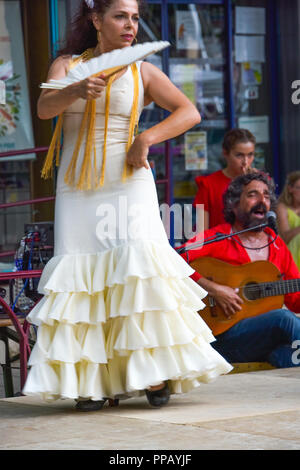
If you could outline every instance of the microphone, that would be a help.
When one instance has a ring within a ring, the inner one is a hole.
[[[277,216],[275,212],[273,211],[268,211],[266,215],[267,217],[267,223],[268,227],[270,227],[277,235],[278,233],[278,231],[276,222]]]

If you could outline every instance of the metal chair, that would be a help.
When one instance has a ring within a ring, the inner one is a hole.
[[[0,315],[0,340],[4,341],[5,349],[5,364],[1,364],[3,370],[3,374],[5,393],[6,397],[14,396],[12,373],[12,363],[19,358],[20,361],[20,388],[22,392],[27,376],[27,365],[29,356],[31,352],[32,341],[31,343],[28,337],[29,329],[29,324],[26,320],[26,318],[19,318],[6,301],[0,295],[0,304],[4,310],[4,314]],[[0,282],[19,278],[23,279],[32,278],[37,278],[41,276],[41,270],[36,270],[34,271],[20,271],[8,273],[0,273]],[[19,355],[13,358],[10,357],[9,344],[9,339],[10,339],[19,344]],[[15,327],[15,331],[9,327]]]

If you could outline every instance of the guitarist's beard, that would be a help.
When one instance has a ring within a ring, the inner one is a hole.
[[[267,208],[261,203],[260,203],[255,206],[248,212],[243,211],[239,208],[238,207],[236,217],[240,224],[242,225],[243,229],[250,229],[255,227],[259,225],[267,223]],[[263,215],[263,217],[257,217],[255,214],[256,211],[261,211]],[[259,232],[261,231],[265,228],[257,228],[252,231]]]

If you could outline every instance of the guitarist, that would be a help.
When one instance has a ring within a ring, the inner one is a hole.
[[[300,292],[285,295],[284,300],[285,305],[289,310],[281,308],[277,310],[269,311],[257,316],[242,319],[226,331],[216,336],[216,341],[211,344],[230,363],[239,362],[266,361],[276,367],[291,367],[300,365],[295,360],[295,343],[292,347],[293,342],[300,339],[300,320],[294,313],[300,313]],[[224,195],[224,214],[226,223],[205,231],[195,237],[187,242],[184,247],[207,239],[217,234],[228,234],[259,225],[267,221],[267,212],[274,209],[276,201],[273,182],[269,177],[261,173],[250,173],[238,177],[232,181]],[[270,228],[248,231],[243,234],[185,252],[182,256],[189,262],[200,257],[212,257],[234,265],[239,265],[260,260],[269,261],[277,267],[282,275],[282,279],[291,279],[300,278],[300,273],[287,247],[281,238]],[[241,308],[243,301],[235,289],[224,285],[220,285],[204,277],[199,273],[195,272],[191,277],[213,297],[228,318],[232,318]]]

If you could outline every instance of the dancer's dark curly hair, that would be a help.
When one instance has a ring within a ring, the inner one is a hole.
[[[73,19],[68,30],[65,45],[59,50],[57,55],[82,54],[86,49],[96,47],[97,43],[97,32],[92,21],[92,13],[97,13],[102,16],[103,16],[108,9],[112,6],[115,0],[94,0],[94,7],[90,8],[84,0],[82,0],[78,10]],[[137,0],[140,12],[142,11],[145,6],[145,0]]]

